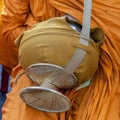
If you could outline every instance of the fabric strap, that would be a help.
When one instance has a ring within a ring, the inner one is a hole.
[[[83,19],[83,24],[82,29],[80,33],[80,37],[81,35],[79,42],[80,43],[86,46],[88,46],[89,43],[90,42],[84,39],[88,39],[89,41],[90,35],[90,30],[91,14],[92,4],[92,0],[84,0],[84,4]],[[74,73],[74,72],[78,67],[82,61],[85,55],[86,55],[86,51],[85,51],[81,49],[77,48],[72,57],[65,68],[63,69],[67,72],[70,73]]]

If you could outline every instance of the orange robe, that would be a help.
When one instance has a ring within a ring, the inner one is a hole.
[[[31,81],[23,74],[17,81],[17,83],[14,83],[14,80],[17,74],[24,70],[19,65],[15,67],[12,72],[12,77],[11,84],[12,88],[11,92],[7,94],[7,98],[5,103],[2,109],[2,120],[119,120],[120,118],[120,59],[120,32],[119,34],[120,28],[120,0],[93,0],[92,11],[92,16],[91,27],[99,26],[104,30],[105,34],[105,42],[101,49],[101,53],[100,58],[99,67],[89,87],[84,88],[76,92],[74,89],[66,92],[66,94],[72,102],[72,106],[70,110],[64,113],[56,114],[58,113],[48,113],[40,111],[35,110],[30,107],[25,105],[19,97],[19,93],[21,89],[28,86],[33,85],[32,81]],[[7,45],[10,50],[9,54],[5,54],[10,58],[4,61],[9,62],[8,67],[10,66],[11,68],[16,65],[17,61],[17,51],[13,44],[16,37],[23,31],[30,28],[34,24],[39,21],[42,21],[55,16],[60,16],[66,13],[71,15],[77,19],[82,23],[83,4],[83,0],[35,0],[4,0],[5,7],[2,12],[2,18],[4,27],[3,34],[5,40],[4,41]]]
[[[2,24],[1,13],[3,5],[3,1],[1,0],[0,1],[0,59],[3,55],[2,50],[3,52],[2,47],[2,43],[1,45],[2,39],[1,41],[2,37]],[[3,63],[1,59],[0,62],[1,65]]]
[[[2,0],[0,0],[0,36],[2,32],[1,26],[2,28],[1,24],[2,26],[1,14],[2,9],[3,5],[3,4]]]

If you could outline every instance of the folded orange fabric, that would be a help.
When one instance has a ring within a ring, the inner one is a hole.
[[[66,95],[69,97],[72,102],[72,106],[70,110],[65,113],[55,114],[57,113],[47,113],[35,110],[25,105],[20,98],[19,95],[20,90],[25,87],[30,86],[34,84],[24,75],[18,79],[16,84],[14,84],[14,80],[17,74],[18,74],[22,71],[21,64],[15,67],[12,72],[12,78],[11,82],[12,88],[11,92],[7,94],[7,98],[5,103],[2,109],[2,120],[44,120],[120,120],[120,86],[119,88],[120,80],[120,33],[119,35],[120,27],[120,10],[119,8],[120,4],[120,0],[93,0],[92,11],[92,16],[91,27],[99,26],[104,30],[105,34],[105,43],[102,45],[100,58],[99,67],[89,87],[80,90],[76,92],[74,89],[70,91],[66,91]],[[5,7],[2,13],[2,18],[4,27],[3,34],[5,39],[4,42],[8,45],[10,45],[12,50],[14,41],[17,36],[23,31],[30,28],[34,24],[39,21],[42,21],[55,16],[61,16],[66,13],[71,15],[82,23],[83,4],[83,0],[79,0],[75,1],[71,0],[66,1],[64,0],[47,0],[49,1],[41,0],[28,0],[30,1],[22,0],[4,0]],[[14,55],[17,56],[17,52],[13,51],[9,55],[10,62],[7,66],[12,66],[14,61],[14,65],[16,65],[16,57],[13,57]],[[14,8],[13,6],[14,3]],[[6,61],[8,60],[3,60]]]

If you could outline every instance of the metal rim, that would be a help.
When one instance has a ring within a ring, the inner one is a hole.
[[[33,108],[38,109],[36,110],[40,110],[46,112],[53,112],[58,113],[67,111],[69,108],[70,110],[71,104],[70,100],[66,97],[66,96],[59,92],[51,89],[37,86],[30,86],[32,87],[23,88],[20,93],[20,96],[25,103]],[[57,110],[50,110],[38,107],[34,106],[30,105],[32,104],[27,103],[24,97],[25,92],[28,91],[34,91],[32,90],[45,91],[51,92],[61,97],[66,100],[66,101],[69,105],[70,106],[65,109]]]
[[[31,77],[31,74],[29,74],[29,70],[35,67],[46,66],[48,66],[56,69],[57,67],[57,69],[62,71],[69,75],[69,76],[73,77],[75,84],[74,86],[78,85],[77,84],[77,79],[75,75],[70,73],[67,73],[65,72],[63,67],[53,64],[47,63],[35,63],[37,64],[33,64],[29,66],[28,67],[25,72],[26,72],[27,77],[33,81],[34,82],[36,82],[35,78]],[[35,74],[35,73],[34,72],[34,74]],[[39,84],[39,83],[38,82],[38,84]]]

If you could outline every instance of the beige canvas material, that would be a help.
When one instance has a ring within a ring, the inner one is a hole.
[[[78,80],[78,85],[86,81],[93,76],[96,71],[98,66],[100,49],[99,46],[101,43],[101,41],[97,43],[95,43],[91,38],[89,41],[89,45],[87,46],[85,46],[79,43],[80,36],[79,33],[74,30],[70,27],[66,21],[65,17],[56,17],[39,23],[35,25],[32,29],[28,30],[21,34],[22,35],[18,37],[15,42],[16,45],[19,46],[19,59],[20,63],[25,70],[29,65],[37,63],[48,63],[55,64],[60,66],[65,67],[72,56],[76,49],[76,48],[80,48],[84,50],[86,50],[87,53],[84,58],[82,62],[78,68],[75,72],[75,74]]]

